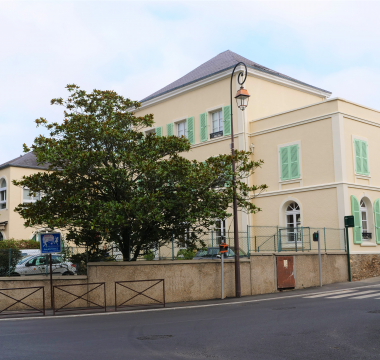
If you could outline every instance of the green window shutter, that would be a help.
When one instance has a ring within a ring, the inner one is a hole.
[[[188,118],[187,119],[187,137],[191,144],[195,144],[195,130],[194,117],[190,117]]]
[[[231,106],[229,105],[224,107],[223,108],[223,135],[231,135]]]
[[[281,175],[281,179],[282,181],[291,179],[290,178],[290,172],[289,170],[290,166],[289,151],[289,147],[284,147],[280,148],[280,161]]]
[[[380,244],[380,203],[379,199],[376,199],[374,203],[374,212],[375,224],[376,242],[378,244]]]
[[[366,141],[361,141],[361,149],[362,167],[362,174],[365,175],[369,175],[368,156],[368,145]]]
[[[173,134],[173,123],[168,124],[166,125],[167,131],[167,136],[172,136]]]
[[[356,171],[357,174],[362,174],[362,166],[361,147],[361,141],[356,139],[354,140],[355,152]]]
[[[203,142],[208,140],[207,127],[207,112],[200,114],[200,141]]]
[[[362,235],[361,218],[360,205],[358,199],[353,195],[351,195],[351,201],[352,213],[354,217],[354,223],[355,225],[353,229],[354,240],[354,244],[361,244],[362,242]]]
[[[160,127],[158,127],[155,129],[156,135],[161,137],[163,135],[163,131],[162,126]]]
[[[291,179],[295,179],[300,177],[299,164],[299,148],[298,144],[293,145],[289,146],[290,158],[290,177]]]

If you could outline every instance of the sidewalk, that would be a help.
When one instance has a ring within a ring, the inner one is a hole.
[[[340,290],[356,288],[362,288],[376,286],[380,286],[380,276],[359,281],[330,284],[320,287],[316,287],[301,289],[280,291],[273,293],[257,295],[247,296],[239,298],[232,298],[197,301],[174,303],[167,303],[165,308],[162,306],[146,306],[132,307],[127,310],[124,308],[115,312],[115,306],[109,306],[105,313],[103,309],[85,310],[79,310],[71,309],[68,311],[56,313],[53,317],[53,311],[49,309],[45,312],[45,317],[41,314],[10,315],[0,316],[0,321],[9,320],[18,320],[56,318],[62,318],[114,314],[112,315],[141,312],[183,309],[200,307],[225,306],[244,303],[276,300],[289,297],[302,297],[308,295]]]

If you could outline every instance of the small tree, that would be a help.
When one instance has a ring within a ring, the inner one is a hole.
[[[141,105],[112,92],[95,90],[88,94],[75,85],[68,85],[69,96],[67,100],[53,99],[50,103],[65,106],[63,123],[49,123],[42,118],[36,120],[37,126],[44,126],[50,131],[49,136],[38,136],[30,149],[24,144],[24,151],[34,150],[38,163],[50,164],[47,172],[34,174],[13,182],[16,186],[28,187],[32,193],[42,192],[42,199],[34,203],[21,204],[15,209],[25,220],[25,226],[43,226],[68,230],[67,239],[77,243],[98,244],[105,242],[115,243],[123,254],[124,259],[136,260],[139,255],[149,253],[152,249],[163,245],[187,232],[186,242],[192,247],[198,240],[198,234],[212,225],[216,219],[231,216],[228,209],[233,193],[231,181],[231,155],[219,155],[208,159],[203,163],[186,159],[179,154],[190,151],[190,143],[185,137],[148,135],[143,137],[142,129],[153,125],[153,114],[137,118],[131,110]],[[244,180],[258,167],[262,165],[262,161],[250,161],[248,152],[237,151],[235,157],[236,164],[238,206],[251,214],[259,210],[251,201],[252,195],[265,189],[266,185],[248,186]]]

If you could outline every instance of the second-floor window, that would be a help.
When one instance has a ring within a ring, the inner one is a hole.
[[[7,189],[6,181],[4,178],[0,180],[0,209],[6,209],[6,205]]]
[[[178,137],[182,136],[187,137],[187,125],[186,120],[184,121],[180,121],[182,122],[177,123],[177,135]]]
[[[280,148],[280,171],[281,175],[280,177],[281,181],[283,181],[300,178],[300,174],[299,151],[299,144],[293,144],[295,145],[284,146]]]
[[[34,196],[30,193],[29,189],[24,188],[23,191],[23,203],[32,203],[36,202],[36,201],[41,199],[40,193],[39,192]]]
[[[355,170],[357,175],[363,175],[368,176],[369,174],[368,150],[368,145],[366,140],[355,139],[354,142],[355,160],[356,166]]]
[[[214,112],[211,114],[212,122],[212,133],[223,131],[223,114],[222,110]]]

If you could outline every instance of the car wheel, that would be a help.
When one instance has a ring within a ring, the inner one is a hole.
[[[9,275],[12,276],[22,276],[20,274],[16,272],[13,272]]]
[[[67,272],[62,273],[63,276],[68,275],[74,275],[74,273],[70,271],[65,271]]]

